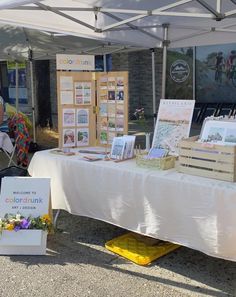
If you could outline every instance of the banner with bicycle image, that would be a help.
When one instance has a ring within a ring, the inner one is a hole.
[[[225,45],[205,46],[197,47],[196,50],[196,101],[207,102],[226,103],[235,102],[236,80],[236,44],[227,44]]]

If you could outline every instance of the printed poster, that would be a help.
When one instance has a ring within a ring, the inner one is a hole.
[[[106,131],[101,131],[100,134],[100,143],[103,144],[107,144],[108,140],[108,132]]]
[[[74,147],[75,145],[75,129],[71,129],[67,128],[69,129],[63,129],[63,147]]]
[[[174,155],[178,154],[177,143],[183,138],[187,138],[189,135],[192,119],[195,101],[196,100],[177,100],[161,99],[153,138],[152,148],[163,148],[168,150],[170,154]]]
[[[77,125],[80,126],[88,126],[89,124],[89,109],[77,109]]]
[[[71,126],[75,126],[75,109],[63,109],[63,126],[66,127]]]
[[[68,90],[64,91],[60,91],[61,104],[73,104],[73,91],[69,91]]]
[[[60,90],[73,90],[73,77],[65,76],[61,76],[60,79]]]
[[[91,104],[91,98],[92,94],[91,87],[91,82],[76,82],[75,85],[75,104]]]
[[[77,146],[88,146],[89,144],[89,128],[78,128],[77,131]]]

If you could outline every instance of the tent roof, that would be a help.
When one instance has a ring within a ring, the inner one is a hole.
[[[56,34],[22,27],[13,26],[0,24],[0,60],[18,60],[27,59],[29,55],[29,50],[32,50],[33,55],[33,59],[41,59],[39,60],[55,58],[55,54],[59,53],[74,54],[92,54],[97,55],[102,54],[106,54],[118,51],[138,49],[136,48],[125,46],[121,44],[110,43],[103,41],[93,40],[91,39],[73,36]]]
[[[145,47],[161,47],[163,44],[163,26],[168,26],[168,35],[166,39],[170,42],[170,47],[179,47],[195,45],[204,45],[222,43],[232,43],[236,34],[236,22],[234,18],[236,13],[236,0],[180,0],[176,1],[170,0],[140,0],[138,1],[130,0],[46,0],[38,1],[33,4],[28,4],[8,9],[4,9],[0,11],[0,21],[12,24],[53,32],[57,32],[96,40],[113,42]],[[15,2],[12,0],[5,0],[5,2]]]

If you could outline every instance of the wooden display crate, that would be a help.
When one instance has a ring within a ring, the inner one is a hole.
[[[187,139],[183,139],[179,144],[179,163],[178,170],[183,173],[218,179],[221,180],[234,182],[236,179],[236,146],[228,146],[205,143],[195,142],[198,140],[198,136],[194,136]]]
[[[175,167],[176,156],[169,156],[161,158],[157,158],[147,159],[144,157],[147,156],[147,153],[136,154],[136,163],[138,166],[147,168],[163,170],[167,170]]]

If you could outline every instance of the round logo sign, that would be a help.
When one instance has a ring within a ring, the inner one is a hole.
[[[190,73],[190,68],[187,62],[183,60],[177,60],[171,65],[170,70],[170,75],[172,79],[173,80],[178,83],[181,83],[185,81],[188,77]]]

